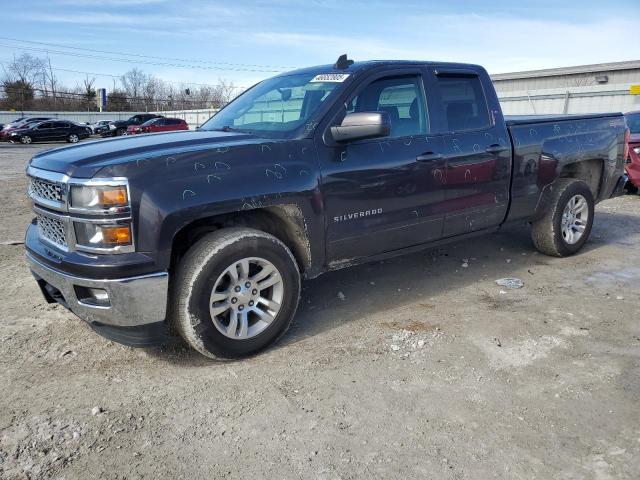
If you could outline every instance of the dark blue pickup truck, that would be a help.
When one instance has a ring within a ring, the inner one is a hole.
[[[242,94],[196,131],[109,139],[35,154],[28,166],[29,191],[36,217],[26,232],[26,253],[31,269],[47,300],[65,305],[104,336],[129,345],[149,345],[162,340],[173,326],[191,346],[209,357],[239,357],[260,351],[285,333],[296,312],[302,280],[328,271],[496,230],[510,222],[530,223],[534,245],[546,255],[565,256],[578,252],[590,235],[596,203],[622,192],[628,134],[622,114],[504,118],[489,76],[482,67],[465,64],[394,61],[353,62],[342,56],[336,64],[303,69],[267,79]]]

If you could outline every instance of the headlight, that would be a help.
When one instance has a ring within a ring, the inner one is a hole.
[[[116,128],[117,127],[113,124],[109,124],[109,129],[111,130],[115,130]]]
[[[74,228],[76,240],[76,245],[93,249],[111,249],[119,247],[132,245],[132,237],[130,224],[122,225],[103,225],[92,223],[78,222],[74,222]]]
[[[637,155],[640,155],[640,147],[635,147],[634,150]]]
[[[19,134],[15,132],[13,132],[9,135],[13,136],[17,136]]]
[[[126,185],[107,186],[99,185],[94,186],[90,185],[71,185],[71,192],[70,207],[74,209],[91,210],[117,212],[123,208],[128,206],[129,202],[128,193]]]

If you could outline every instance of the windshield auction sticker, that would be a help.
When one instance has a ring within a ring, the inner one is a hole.
[[[350,74],[336,74],[329,73],[325,74],[320,74],[314,77],[310,82],[342,82],[348,78]]]

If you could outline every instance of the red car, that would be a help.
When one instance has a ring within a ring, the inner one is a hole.
[[[130,125],[127,129],[127,135],[141,134],[145,133],[166,132],[170,131],[187,130],[189,129],[188,124],[184,120],[176,118],[166,118],[162,117],[152,119],[140,125]]]
[[[625,166],[626,172],[629,177],[629,182],[632,187],[628,190],[633,190],[637,192],[640,187],[640,111],[634,111],[625,114],[627,125],[630,131],[629,150],[629,157]]]

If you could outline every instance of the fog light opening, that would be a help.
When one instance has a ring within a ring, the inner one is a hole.
[[[88,306],[103,307],[109,307],[111,306],[109,297],[107,291],[103,289],[80,286],[75,285],[74,289],[79,302]]]

